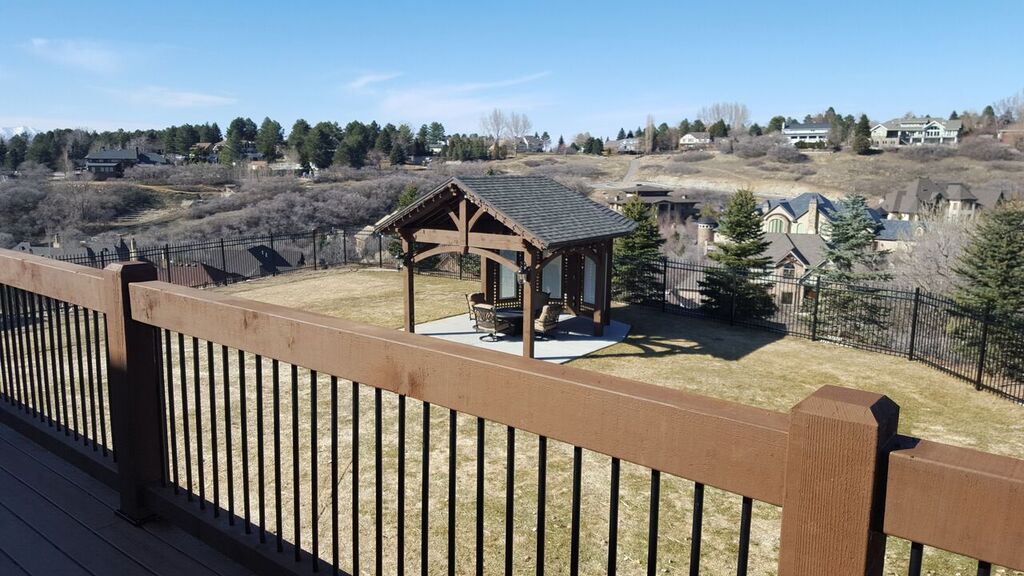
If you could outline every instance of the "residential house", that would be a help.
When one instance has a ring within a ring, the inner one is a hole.
[[[824,225],[834,220],[835,215],[838,211],[838,207],[829,199],[819,193],[805,193],[793,198],[771,199],[763,203],[759,208],[762,219],[763,230],[767,233],[774,234],[822,234]]]
[[[786,137],[794,144],[799,142],[808,143],[822,143],[827,142],[830,129],[830,124],[826,122],[821,123],[796,123],[788,124],[784,123],[781,132]]]
[[[965,184],[937,182],[927,178],[917,178],[903,188],[892,191],[883,198],[880,208],[884,211],[887,219],[917,221],[929,215],[939,215],[949,219],[973,217],[983,210],[994,208],[1004,201],[1024,198],[1024,189],[1008,181],[994,181],[972,189]]]
[[[679,148],[686,150],[693,150],[702,149],[709,146],[712,142],[712,139],[709,133],[705,131],[706,132],[690,132],[680,137],[679,144]]]
[[[912,118],[896,119],[875,125],[871,130],[871,136],[872,144],[876,147],[894,147],[920,145],[958,145],[962,130],[962,121],[958,119],[954,120],[946,120],[935,118],[925,117],[923,118]]]
[[[166,157],[159,153],[140,151],[137,147],[133,149],[122,149],[112,150],[104,149],[89,153],[85,158],[85,169],[99,178],[114,177],[122,177],[126,169],[139,164],[147,165],[168,164]]]
[[[634,154],[638,152],[640,146],[639,139],[635,138],[624,138],[626,139],[614,140],[606,140],[603,145],[603,149],[610,154],[614,153],[627,154]]]
[[[875,250],[887,252],[905,251],[916,238],[923,234],[926,228],[926,221],[915,221],[891,219],[886,219],[881,222],[882,226],[875,238]]]
[[[1003,127],[997,133],[997,139],[1003,144],[1008,146],[1020,148],[1023,143],[1024,145],[1024,124],[1016,124]]]
[[[699,212],[696,208],[699,201],[687,198],[684,191],[643,184],[638,184],[631,187],[620,189],[611,194],[606,194],[607,201],[611,209],[621,213],[625,205],[635,198],[652,207],[657,217],[673,217],[679,220],[694,216]]]
[[[522,137],[517,141],[516,146],[517,152],[526,153],[537,153],[544,152],[544,141],[539,137],[527,135]]]

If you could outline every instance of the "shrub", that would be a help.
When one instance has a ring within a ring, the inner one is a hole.
[[[697,168],[684,163],[668,163],[661,167],[662,171],[667,174],[679,176],[685,175],[696,174],[701,171]]]
[[[927,162],[940,160],[952,157],[956,155],[956,151],[952,148],[936,146],[916,146],[899,151],[901,155],[908,159],[919,162]]]
[[[685,152],[678,154],[672,156],[672,161],[677,162],[698,162],[710,159],[714,157],[714,155],[705,151],[692,151],[690,152]]]
[[[981,161],[997,161],[1020,160],[1022,155],[1019,151],[1004,145],[992,138],[978,137],[963,140],[957,150],[958,155]]]
[[[129,168],[125,171],[125,179],[132,181],[154,185],[187,186],[205,185],[210,186],[220,186],[238,181],[237,170],[231,167],[217,164],[192,164],[180,166],[160,165],[140,165]]]
[[[771,160],[782,163],[791,164],[807,161],[808,157],[795,148],[789,145],[777,145],[768,150],[766,156]]]

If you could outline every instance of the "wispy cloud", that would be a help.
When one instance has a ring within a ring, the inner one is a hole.
[[[477,130],[482,114],[495,108],[524,112],[546,105],[546,99],[530,91],[530,84],[549,76],[551,72],[541,72],[533,74],[492,81],[452,83],[443,85],[426,85],[387,90],[377,105],[381,117],[406,119],[416,122],[437,121],[445,123],[450,129],[472,131]]]
[[[30,53],[43,60],[70,68],[103,74],[110,74],[121,70],[124,64],[124,59],[118,52],[104,45],[88,40],[33,38],[25,47]]]
[[[364,74],[347,83],[346,87],[352,90],[358,91],[366,89],[372,85],[394,79],[402,75],[401,71],[391,73],[372,73]]]
[[[113,96],[128,102],[168,108],[199,108],[229,105],[237,102],[236,98],[228,96],[189,91],[175,90],[158,86],[146,86],[141,88],[125,89],[107,89],[106,91]]]

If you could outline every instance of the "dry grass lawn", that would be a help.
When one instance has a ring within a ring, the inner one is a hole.
[[[580,367],[785,412],[821,385],[832,384],[885,392],[901,406],[901,433],[1017,457],[1024,455],[1024,408],[975,390],[965,383],[904,359],[621,306],[614,313],[634,329],[624,342],[572,363]],[[400,276],[394,272],[333,270],[295,274],[218,289],[243,297],[315,311],[388,327],[398,327],[402,320]],[[329,483],[330,445],[328,380],[318,379],[317,409],[320,419],[314,432],[307,416],[312,408],[308,373],[299,369],[298,434],[303,542],[308,545],[314,515],[309,503],[311,438],[317,439],[319,509],[316,513],[321,555],[330,561]],[[584,451],[582,490],[581,574],[602,573],[607,553],[608,458]],[[649,472],[623,463],[618,554],[621,574],[644,573],[646,562]],[[501,571],[504,553],[506,429],[496,424],[485,425],[485,544],[488,573]],[[536,543],[537,438],[519,431],[516,440],[515,573],[534,571]],[[546,567],[550,573],[567,573],[572,447],[551,441],[549,451]],[[444,573],[447,520],[448,410],[436,406],[430,412],[430,573]],[[688,564],[692,482],[662,476],[659,571],[681,573]],[[702,566],[707,574],[734,572],[740,498],[709,488],[706,496]],[[458,459],[457,572],[473,572],[476,420],[461,414],[458,420]],[[398,516],[396,504],[398,400],[384,393],[381,411],[385,573],[396,571]],[[405,571],[419,570],[422,405],[409,400],[407,413],[405,544]],[[374,556],[373,496],[374,452],[373,390],[360,389],[360,509],[369,516],[360,525],[362,571],[372,572]],[[350,517],[352,385],[340,384],[339,416],[340,438],[339,464],[344,478],[340,481],[342,566],[350,566]],[[463,294],[478,284],[419,276],[417,280],[418,320],[426,320],[464,312]],[[763,504],[755,505],[750,574],[775,574],[780,510]],[[281,365],[282,492],[292,491],[290,367]],[[925,570],[935,574],[971,573],[971,562],[934,550],[926,551]],[[886,574],[906,573],[907,544],[892,540]],[[265,443],[270,452],[271,366],[264,361]],[[253,369],[251,356],[247,371],[248,434],[255,439]],[[233,409],[236,463],[241,420],[236,400]],[[286,540],[295,537],[287,509],[280,529]],[[199,390],[207,401],[206,375],[202,375]],[[200,346],[200,366],[206,366],[205,347]],[[191,367],[191,349],[186,346],[186,366]],[[235,466],[236,483],[241,486],[241,471]],[[207,483],[213,471],[206,457]],[[214,403],[224,412],[219,391]],[[250,444],[250,462],[258,448]],[[275,484],[268,478],[265,482],[270,492]],[[183,423],[178,404],[176,422]],[[208,401],[202,416],[208,422]],[[226,500],[222,481],[221,502]]]

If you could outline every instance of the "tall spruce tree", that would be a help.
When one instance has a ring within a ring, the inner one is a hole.
[[[865,114],[862,114],[855,127],[854,132],[853,149],[855,153],[863,155],[870,152],[871,144],[871,131],[868,118]]]
[[[887,337],[891,302],[878,289],[878,284],[891,279],[891,275],[881,269],[883,253],[874,250],[875,238],[881,225],[872,215],[863,196],[851,193],[840,203],[833,221],[824,227],[826,239],[826,266],[818,271],[822,281],[816,318],[818,334],[823,337],[868,344],[879,344]]]
[[[660,233],[655,216],[650,206],[641,201],[639,197],[635,196],[623,208],[623,214],[637,223],[636,229],[629,235],[615,240],[613,248],[613,292],[616,297],[628,302],[637,303],[660,302],[663,297],[664,281],[662,274],[662,261],[661,248],[665,241]]]
[[[708,270],[704,279],[699,282],[703,310],[707,315],[719,318],[752,319],[764,318],[774,314],[776,307],[770,292],[773,285],[765,279],[763,272],[772,261],[764,254],[769,245],[762,227],[761,218],[757,211],[757,202],[752,191],[740,189],[730,198],[721,214],[717,233],[724,237],[707,256],[719,265]]]
[[[283,143],[283,133],[281,125],[268,117],[265,117],[260,126],[257,132],[255,143],[257,151],[261,153],[266,160],[273,160],[277,158],[277,149],[278,145]]]
[[[618,140],[622,140],[626,138],[626,134],[623,128],[620,128],[617,135],[616,139]]]

